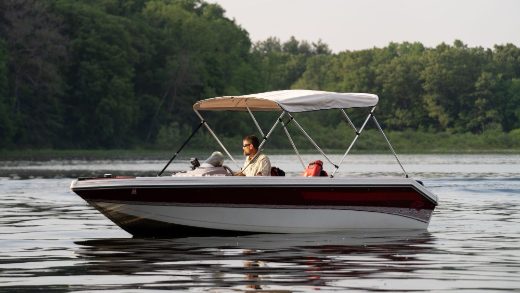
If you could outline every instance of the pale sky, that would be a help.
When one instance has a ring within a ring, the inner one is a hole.
[[[335,52],[346,50],[355,50],[386,46],[390,42],[418,41],[429,47],[433,47],[443,42],[452,44],[455,39],[459,39],[470,46],[492,47],[496,44],[512,43],[520,47],[520,0],[208,0],[208,2],[219,3],[226,11],[226,16],[248,31],[253,42],[266,39],[271,36],[278,37],[282,41],[286,41],[293,35],[299,40],[315,42],[320,39]]]

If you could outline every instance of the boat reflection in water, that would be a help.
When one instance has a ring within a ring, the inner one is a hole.
[[[147,285],[156,289],[221,288],[245,290],[308,290],[314,288],[328,289],[341,288],[335,283],[364,278],[380,278],[384,276],[405,274],[409,276],[424,266],[418,255],[432,253],[433,236],[426,232],[401,232],[392,233],[356,234],[329,233],[325,234],[261,234],[237,237],[199,237],[168,239],[105,239],[76,242],[80,248],[76,252],[80,258],[88,260],[82,267],[85,275],[147,275],[151,281],[155,275],[159,281]],[[117,289],[135,288],[136,284],[127,284]]]

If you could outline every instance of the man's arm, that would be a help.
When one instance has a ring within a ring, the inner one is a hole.
[[[260,176],[270,176],[271,174],[271,166],[269,158],[266,156],[264,156],[260,163],[260,171],[255,175]]]

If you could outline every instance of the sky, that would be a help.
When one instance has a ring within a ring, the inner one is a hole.
[[[520,47],[520,0],[208,0],[208,2],[220,4],[226,11],[226,16],[248,31],[253,42],[260,41],[272,36],[277,37],[283,42],[294,36],[299,40],[314,42],[321,40],[335,52],[383,47],[392,42],[420,42],[429,47],[434,47],[443,42],[451,44],[457,39],[471,47],[482,46],[490,49],[496,44],[512,43]]]

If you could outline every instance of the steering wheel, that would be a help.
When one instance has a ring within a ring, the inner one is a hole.
[[[221,166],[226,170],[228,174],[225,176],[234,176],[234,172],[227,166],[225,165]]]

